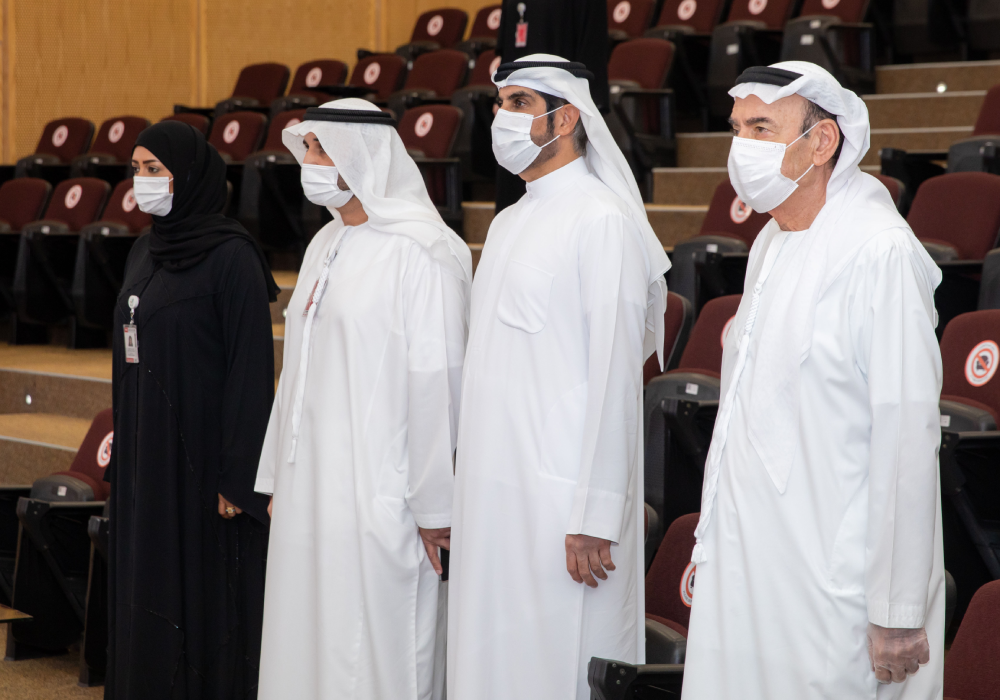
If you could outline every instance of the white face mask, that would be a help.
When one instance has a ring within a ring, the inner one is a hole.
[[[133,194],[140,210],[145,213],[157,216],[164,216],[171,211],[173,194],[169,190],[169,184],[174,178],[158,177],[151,177],[133,176]]]
[[[301,183],[305,194],[309,201],[317,205],[336,208],[344,207],[354,196],[350,190],[341,190],[338,184],[339,176],[338,169],[334,166],[303,164],[301,168]]]
[[[728,163],[728,169],[732,186],[741,200],[755,211],[764,213],[773,210],[786,200],[797,188],[797,183],[812,169],[812,165],[794,181],[783,175],[781,169],[786,149],[802,138],[814,128],[815,124],[789,144],[737,137],[733,137]]]
[[[498,163],[513,174],[520,174],[534,162],[543,148],[558,139],[558,135],[551,141],[539,147],[531,140],[531,128],[534,120],[545,116],[561,109],[564,105],[538,116],[499,109],[491,126],[492,138],[492,148]]]

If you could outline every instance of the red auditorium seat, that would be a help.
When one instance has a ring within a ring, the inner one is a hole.
[[[0,233],[19,232],[25,224],[37,220],[41,217],[53,187],[43,179],[25,177],[9,180],[0,186]]]
[[[987,91],[975,123],[972,136],[952,144],[948,153],[947,169],[948,173],[977,171],[1000,174],[1000,120],[1000,85],[995,85]]]
[[[134,195],[132,177],[118,183],[111,195],[100,220],[83,227],[80,233],[81,243],[77,250],[71,289],[77,326],[107,332],[113,330],[113,311],[124,275],[126,259],[141,232],[152,224],[151,216],[138,209]]]
[[[396,54],[374,54],[361,59],[355,66],[349,82],[351,86],[370,89],[378,101],[384,101],[394,92],[400,88],[406,75],[406,60]]]
[[[907,200],[907,191],[904,183],[900,180],[894,177],[880,174],[876,174],[875,176],[887,189],[899,213],[905,216],[909,206]]]
[[[15,177],[39,177],[47,180],[54,185],[68,176],[71,161],[88,150],[94,134],[94,124],[88,120],[79,118],[64,118],[51,121],[46,124],[33,154],[19,159],[15,167]]]
[[[741,299],[741,295],[730,295],[708,301],[695,322],[676,368],[652,379],[645,387],[644,408],[646,432],[644,483],[644,500],[654,508],[661,522],[671,522],[682,515],[699,510],[703,469],[718,406],[724,336],[729,332]]]
[[[672,522],[662,541],[645,579],[646,618],[659,622],[687,637],[695,575],[695,566],[690,560],[695,541],[694,533],[699,519],[699,513],[692,513],[678,517]]]
[[[464,10],[453,8],[443,8],[425,12],[417,18],[409,43],[396,48],[396,53],[408,61],[414,61],[420,54],[441,49],[449,49],[462,41],[468,21],[468,15]]]
[[[676,368],[687,342],[694,320],[694,311],[691,302],[676,293],[668,291],[666,308],[664,316],[664,346],[663,351],[664,371],[660,369],[658,357],[655,353],[647,359],[643,369],[643,380],[644,386],[656,377],[661,376],[664,372]]]
[[[300,109],[281,112],[272,119],[268,128],[267,137],[259,152],[283,152],[290,153],[283,143],[282,138],[282,131],[287,128],[301,122],[306,110],[304,109]]]
[[[54,324],[70,320],[70,347],[84,347],[96,342],[102,347],[106,341],[102,332],[99,339],[79,331],[73,318],[74,308],[70,293],[75,267],[80,231],[86,225],[96,220],[103,210],[111,189],[107,182],[93,178],[72,178],[57,186],[47,207],[43,219],[24,225],[22,232],[12,289],[18,321],[24,324]]]
[[[650,26],[655,8],[656,3],[652,0],[609,0],[608,5],[608,13],[607,20],[609,31],[609,35],[613,41],[622,41],[632,38],[641,37]]]
[[[995,430],[1000,423],[1000,378],[992,382],[999,356],[996,349],[1000,340],[1000,310],[984,310],[961,314],[950,321],[944,331],[941,341],[942,362],[944,371],[941,400],[942,426],[954,431]]]
[[[490,49],[481,53],[476,60],[473,68],[470,74],[467,86],[484,86],[496,90],[492,80],[492,75],[500,65],[495,50]]]
[[[726,22],[715,27],[712,37],[707,79],[708,110],[715,123],[722,124],[730,115],[734,100],[727,94],[743,70],[752,65],[769,65],[779,60],[781,45],[782,31],[796,3],[792,0],[733,0]]]
[[[454,92],[462,86],[468,72],[469,59],[465,53],[455,50],[442,50],[420,55],[414,62],[402,89],[389,96],[388,106],[396,116],[401,115],[408,109],[415,107],[425,101],[438,100],[450,100]]]
[[[228,162],[241,162],[258,149],[266,134],[267,116],[256,112],[232,112],[217,118],[213,125],[208,140]]]
[[[869,0],[804,0],[799,17],[788,22],[785,26],[781,57],[782,61],[809,61],[826,69],[846,87],[862,94],[875,92],[874,54],[874,25],[862,23],[868,10]]]
[[[240,107],[254,105],[265,107],[269,106],[272,100],[283,95],[288,84],[290,71],[286,65],[275,63],[261,63],[247,66],[242,69],[239,75],[230,100],[240,100],[240,103],[224,111],[235,111]]]
[[[18,501],[17,514],[21,527],[18,546],[13,603],[17,609],[32,615],[33,619],[27,624],[13,623],[8,632],[7,656],[14,659],[27,658],[45,652],[63,651],[78,640],[84,628],[86,596],[91,547],[87,529],[91,516],[101,515],[109,485],[103,481],[103,473],[110,460],[113,438],[112,410],[106,409],[96,416],[69,470],[36,480],[29,496]]]
[[[1000,686],[1000,634],[1000,581],[992,581],[982,586],[973,596],[946,658],[944,666],[944,693],[946,700],[996,700]]]
[[[465,52],[474,58],[479,56],[484,50],[494,50],[496,47],[498,30],[501,22],[502,6],[498,4],[483,7],[478,11],[475,18],[467,40],[452,47]]]
[[[1000,224],[1000,176],[986,173],[962,172],[937,176],[924,181],[916,193],[907,220],[917,237],[936,261],[961,260],[981,260],[996,245]]]
[[[610,84],[632,83],[645,90],[656,90],[664,87],[673,61],[674,49],[672,42],[654,38],[638,38],[618,44],[612,52],[609,60],[608,75]]]
[[[23,339],[29,331],[18,324],[14,312],[16,305],[13,295],[13,284],[17,263],[21,229],[27,224],[41,218],[53,187],[47,181],[37,178],[23,177],[4,182],[0,189],[0,318],[11,318],[12,332],[15,342],[19,336]],[[0,570],[0,580],[4,574]]]
[[[325,88],[337,88],[343,86],[348,75],[348,66],[339,60],[314,60],[298,66],[287,95],[272,100],[270,112],[272,119],[281,112],[291,110],[303,109],[309,106],[316,106],[338,98]]]
[[[768,214],[756,212],[740,201],[727,177],[717,186],[698,235],[675,245],[673,257],[673,266],[669,273],[669,285],[671,289],[692,301],[697,308],[706,301],[707,297],[742,291],[742,278],[729,280],[720,266],[722,260],[711,256],[748,252],[758,234],[771,219]],[[714,290],[707,289],[704,280],[711,282]],[[697,269],[699,264],[703,268],[700,275]]]
[[[462,111],[452,105],[423,105],[406,111],[399,123],[398,131],[402,141],[420,169],[425,181],[429,194],[446,222],[456,230],[460,230],[462,213],[461,206],[461,172],[459,159],[453,157],[452,151],[463,116]]]
[[[177,121],[188,124],[200,132],[207,137],[209,133],[209,128],[211,123],[211,119],[205,115],[188,112],[181,112],[163,118],[161,121]]]
[[[131,157],[135,142],[139,134],[150,125],[150,121],[142,117],[130,116],[111,117],[105,121],[98,130],[96,137],[88,152],[75,158],[72,164],[71,175],[75,177],[88,176],[105,179],[114,184],[127,177],[131,172]]]
[[[647,31],[646,36],[662,36],[664,30],[672,30],[670,34],[663,37],[673,40],[677,33],[708,36],[719,22],[725,5],[724,0],[665,0],[662,6],[659,17],[654,28]]]

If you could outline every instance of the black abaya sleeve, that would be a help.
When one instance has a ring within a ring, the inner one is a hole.
[[[267,288],[260,263],[252,245],[246,244],[236,251],[227,271],[218,303],[227,359],[227,374],[224,387],[222,427],[222,445],[219,490],[228,500],[262,523],[270,522],[267,513],[268,497],[254,492],[258,464],[274,396],[274,358],[273,339]]]
[[[607,67],[609,56],[609,42],[607,18],[607,0],[585,0],[586,8],[576,12],[576,25],[579,33],[576,38],[576,55],[568,58],[585,64],[594,75],[594,79],[591,83],[591,94],[598,109],[603,113],[609,112],[609,95]],[[581,0],[573,0],[574,3]]]

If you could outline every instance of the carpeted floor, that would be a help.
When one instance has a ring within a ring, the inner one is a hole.
[[[82,688],[77,685],[78,673],[79,651],[56,657],[13,662],[0,660],[0,700],[97,700],[103,697],[103,687]],[[6,625],[0,625],[0,651],[5,648],[6,638]]]

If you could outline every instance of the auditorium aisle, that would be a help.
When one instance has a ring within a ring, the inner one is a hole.
[[[48,658],[10,662],[0,662],[0,700],[94,700],[103,698],[104,687],[85,688],[78,686],[79,662],[79,647],[74,647],[69,654]],[[0,625],[0,648],[4,648],[6,643],[6,625]]]

